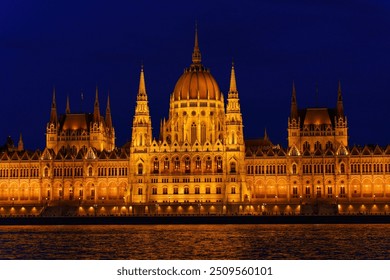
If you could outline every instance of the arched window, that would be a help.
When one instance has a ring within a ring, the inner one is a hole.
[[[333,147],[333,145],[329,140],[326,144],[326,148],[329,149]]]
[[[140,163],[138,165],[138,175],[142,175],[143,173],[143,165],[144,164]]]
[[[310,145],[306,140],[303,145],[303,150],[310,150]]]
[[[236,163],[235,162],[231,162],[230,165],[230,173],[236,173]]]
[[[203,122],[201,125],[201,142],[202,144],[206,142],[206,126]]]
[[[201,168],[201,161],[200,157],[197,157],[195,163],[195,168],[198,170],[202,169]]]
[[[91,166],[89,167],[88,168],[88,176],[92,176],[93,175],[93,171]]]
[[[345,167],[344,163],[341,163],[340,168],[340,173],[343,173],[341,174],[345,173]]]
[[[197,139],[196,126],[196,124],[194,123],[192,123],[191,128],[191,143],[194,144]]]
[[[185,159],[185,173],[190,173],[190,159],[191,158],[187,157]]]
[[[321,143],[318,141],[317,141],[314,146],[315,150],[319,149],[320,151],[321,149]]]
[[[217,159],[217,173],[221,173],[222,171],[222,159],[223,158],[219,157]]]
[[[297,174],[297,166],[298,165],[294,164],[292,166],[292,172],[293,174]]]
[[[174,160],[174,167],[175,171],[179,171],[180,169],[180,164],[179,157],[176,157]]]
[[[49,169],[46,167],[45,166],[44,173],[44,177],[48,177],[49,175]]]
[[[154,160],[153,165],[153,173],[158,174],[159,172],[159,162],[157,156]]]
[[[206,160],[206,170],[211,170],[212,168],[212,162],[210,157],[209,156]]]
[[[169,160],[167,156],[164,160],[164,170],[167,170],[165,171],[169,170]]]

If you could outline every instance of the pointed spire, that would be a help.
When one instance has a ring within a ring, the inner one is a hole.
[[[94,122],[99,122],[100,120],[100,109],[99,105],[98,90],[98,86],[96,86],[95,100],[94,105]]]
[[[67,95],[66,108],[66,114],[70,114],[70,106],[69,95]]]
[[[232,93],[237,93],[236,77],[235,74],[234,66],[234,62],[232,62],[231,76],[230,81],[230,87],[229,92]]]
[[[20,135],[18,143],[18,151],[23,151],[24,149],[24,145],[22,137],[22,133],[20,133]]]
[[[267,130],[265,127],[264,132],[264,140],[269,140],[268,133],[267,134]]]
[[[137,100],[147,100],[146,88],[145,84],[144,69],[143,65],[141,65],[140,79],[139,84],[139,88],[138,93]]]
[[[53,91],[52,104],[51,108],[50,123],[58,124],[57,123],[57,113],[56,104],[55,87],[53,87]]]
[[[338,86],[338,91],[337,108],[337,116],[340,117],[344,117],[343,103],[342,94],[341,85],[341,81],[339,81]]]
[[[296,97],[296,93],[295,84],[293,80],[292,89],[291,107],[291,116],[290,114],[291,120],[295,119],[296,121],[298,118],[298,110]]]
[[[192,60],[193,64],[200,64],[201,62],[201,55],[199,47],[198,38],[198,32],[197,23],[195,26],[195,39],[194,48],[192,56]]]
[[[106,123],[107,127],[111,129],[112,127],[112,120],[110,106],[110,97],[108,92],[107,104],[106,111]]]

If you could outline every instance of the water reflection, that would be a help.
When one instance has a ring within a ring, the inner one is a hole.
[[[386,259],[390,252],[390,240],[385,233],[390,229],[390,225],[180,225],[122,226],[8,226],[0,227],[0,238],[1,242],[0,259],[7,259]]]

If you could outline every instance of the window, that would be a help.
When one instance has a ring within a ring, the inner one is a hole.
[[[298,198],[298,191],[297,186],[293,186],[293,198]]]
[[[303,145],[303,150],[310,150],[310,144],[306,141]]]
[[[292,172],[293,174],[297,174],[297,165],[295,164],[293,164],[292,168]]]
[[[201,161],[200,157],[197,157],[195,163],[195,168],[198,170],[202,169],[201,168]]]
[[[223,193],[221,191],[221,187],[217,187],[216,189],[216,193],[219,194]]]
[[[169,160],[170,159],[166,158],[164,160],[164,170],[169,170]]]
[[[327,190],[328,192],[328,197],[332,197],[332,193],[333,189],[332,191],[332,186],[328,186]]]
[[[153,165],[153,173],[159,173],[159,162],[157,156],[154,160]]]
[[[208,171],[212,169],[212,162],[210,157],[209,156],[206,160],[206,170],[208,170]]]
[[[178,189],[176,186],[173,190],[173,194],[177,194],[176,195],[178,194]]]
[[[340,189],[340,197],[345,197],[345,186],[341,186]]]
[[[190,173],[190,158],[188,157],[186,157],[185,162],[185,173]]]
[[[196,125],[195,123],[192,123],[191,128],[191,143],[194,144],[196,140],[197,140]]]
[[[200,194],[200,188],[199,187],[195,187],[195,194]]]
[[[184,194],[189,194],[189,189],[190,188],[186,187],[184,189]]]
[[[143,165],[144,164],[140,163],[138,165],[138,175],[142,175],[143,173]]]
[[[142,188],[138,188],[138,195],[142,195]]]
[[[236,194],[236,190],[235,187],[231,187],[231,194]]]
[[[167,188],[163,188],[163,194],[166,195],[168,194],[168,189]]]
[[[223,158],[219,157],[217,159],[217,173],[221,173],[222,171],[222,159]]]
[[[316,187],[317,197],[321,197],[321,187],[319,186]]]
[[[210,194],[210,187],[206,187],[206,194]]]
[[[176,157],[174,161],[174,167],[175,171],[179,171],[180,169],[180,164],[179,157]]]
[[[155,195],[157,194],[157,188],[152,188],[152,194]]]
[[[236,163],[235,162],[231,162],[230,165],[230,173],[236,173]]]
[[[202,144],[206,142],[206,126],[203,122],[201,125],[201,142]]]
[[[345,166],[342,162],[340,166],[340,173],[344,174],[345,172]]]
[[[310,186],[306,186],[306,188],[305,193],[307,198],[310,198]]]

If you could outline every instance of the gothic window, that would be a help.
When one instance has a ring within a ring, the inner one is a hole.
[[[88,167],[88,176],[92,176],[92,167]]]
[[[332,191],[332,186],[328,186],[327,190],[328,188],[328,197],[332,197],[332,193],[333,189]]]
[[[297,198],[298,196],[298,190],[297,186],[293,186],[293,198]]]
[[[200,157],[198,157],[196,158],[195,167],[198,171],[199,170],[201,169],[201,161]]]
[[[142,188],[138,188],[138,195],[142,195]]]
[[[223,158],[219,157],[217,159],[217,173],[221,173],[222,171],[222,159]]]
[[[157,194],[157,188],[153,187],[155,188],[152,188],[152,194],[155,195]]]
[[[191,158],[187,157],[185,159],[185,173],[190,173],[190,159]]]
[[[194,144],[197,139],[196,134],[197,136],[196,129],[196,124],[194,123],[192,123],[191,128],[191,143]]]
[[[163,188],[163,194],[166,195],[168,194],[168,190],[165,186],[165,188]]]
[[[186,187],[184,189],[184,194],[189,194],[189,189],[190,188]]]
[[[143,167],[142,163],[139,163],[138,166],[138,175],[142,175],[143,173]]]
[[[165,158],[164,163],[164,170],[169,170],[169,159],[167,158]]]
[[[45,166],[44,173],[44,177],[48,177],[49,175],[49,169],[46,167]]]
[[[210,191],[210,187],[206,187],[206,194],[210,194],[211,192]]]
[[[235,162],[231,162],[230,165],[230,173],[236,173],[236,163]]]
[[[345,167],[344,163],[341,163],[340,167],[340,171],[343,175],[345,172]]]
[[[316,187],[317,197],[321,197],[321,187],[319,186]]]
[[[159,162],[157,156],[154,160],[153,165],[153,173],[159,173]]]
[[[307,141],[305,142],[304,142],[303,146],[303,150],[310,150],[310,145]]]
[[[310,186],[306,186],[306,190],[305,191],[306,197],[310,198]]]
[[[201,125],[201,142],[202,144],[206,142],[206,126],[203,122]]]
[[[231,194],[236,194],[236,188],[235,187],[231,187]]]
[[[320,151],[321,149],[321,143],[317,141],[314,146],[315,150],[319,149]]]
[[[216,194],[221,194],[222,192],[221,191],[221,187],[217,187],[216,190]]]
[[[176,186],[173,190],[173,194],[177,195],[178,193],[178,189]]]
[[[180,164],[179,157],[176,157],[174,160],[174,167],[175,171],[179,171],[180,169]]]
[[[200,194],[200,188],[199,187],[195,187],[195,194]]]
[[[329,140],[326,144],[326,148],[329,149],[330,149],[334,146],[333,145]]]
[[[209,156],[206,160],[206,170],[211,170],[212,168],[212,162],[210,157]]]
[[[298,165],[294,164],[292,166],[292,172],[293,174],[297,174],[297,166]]]

